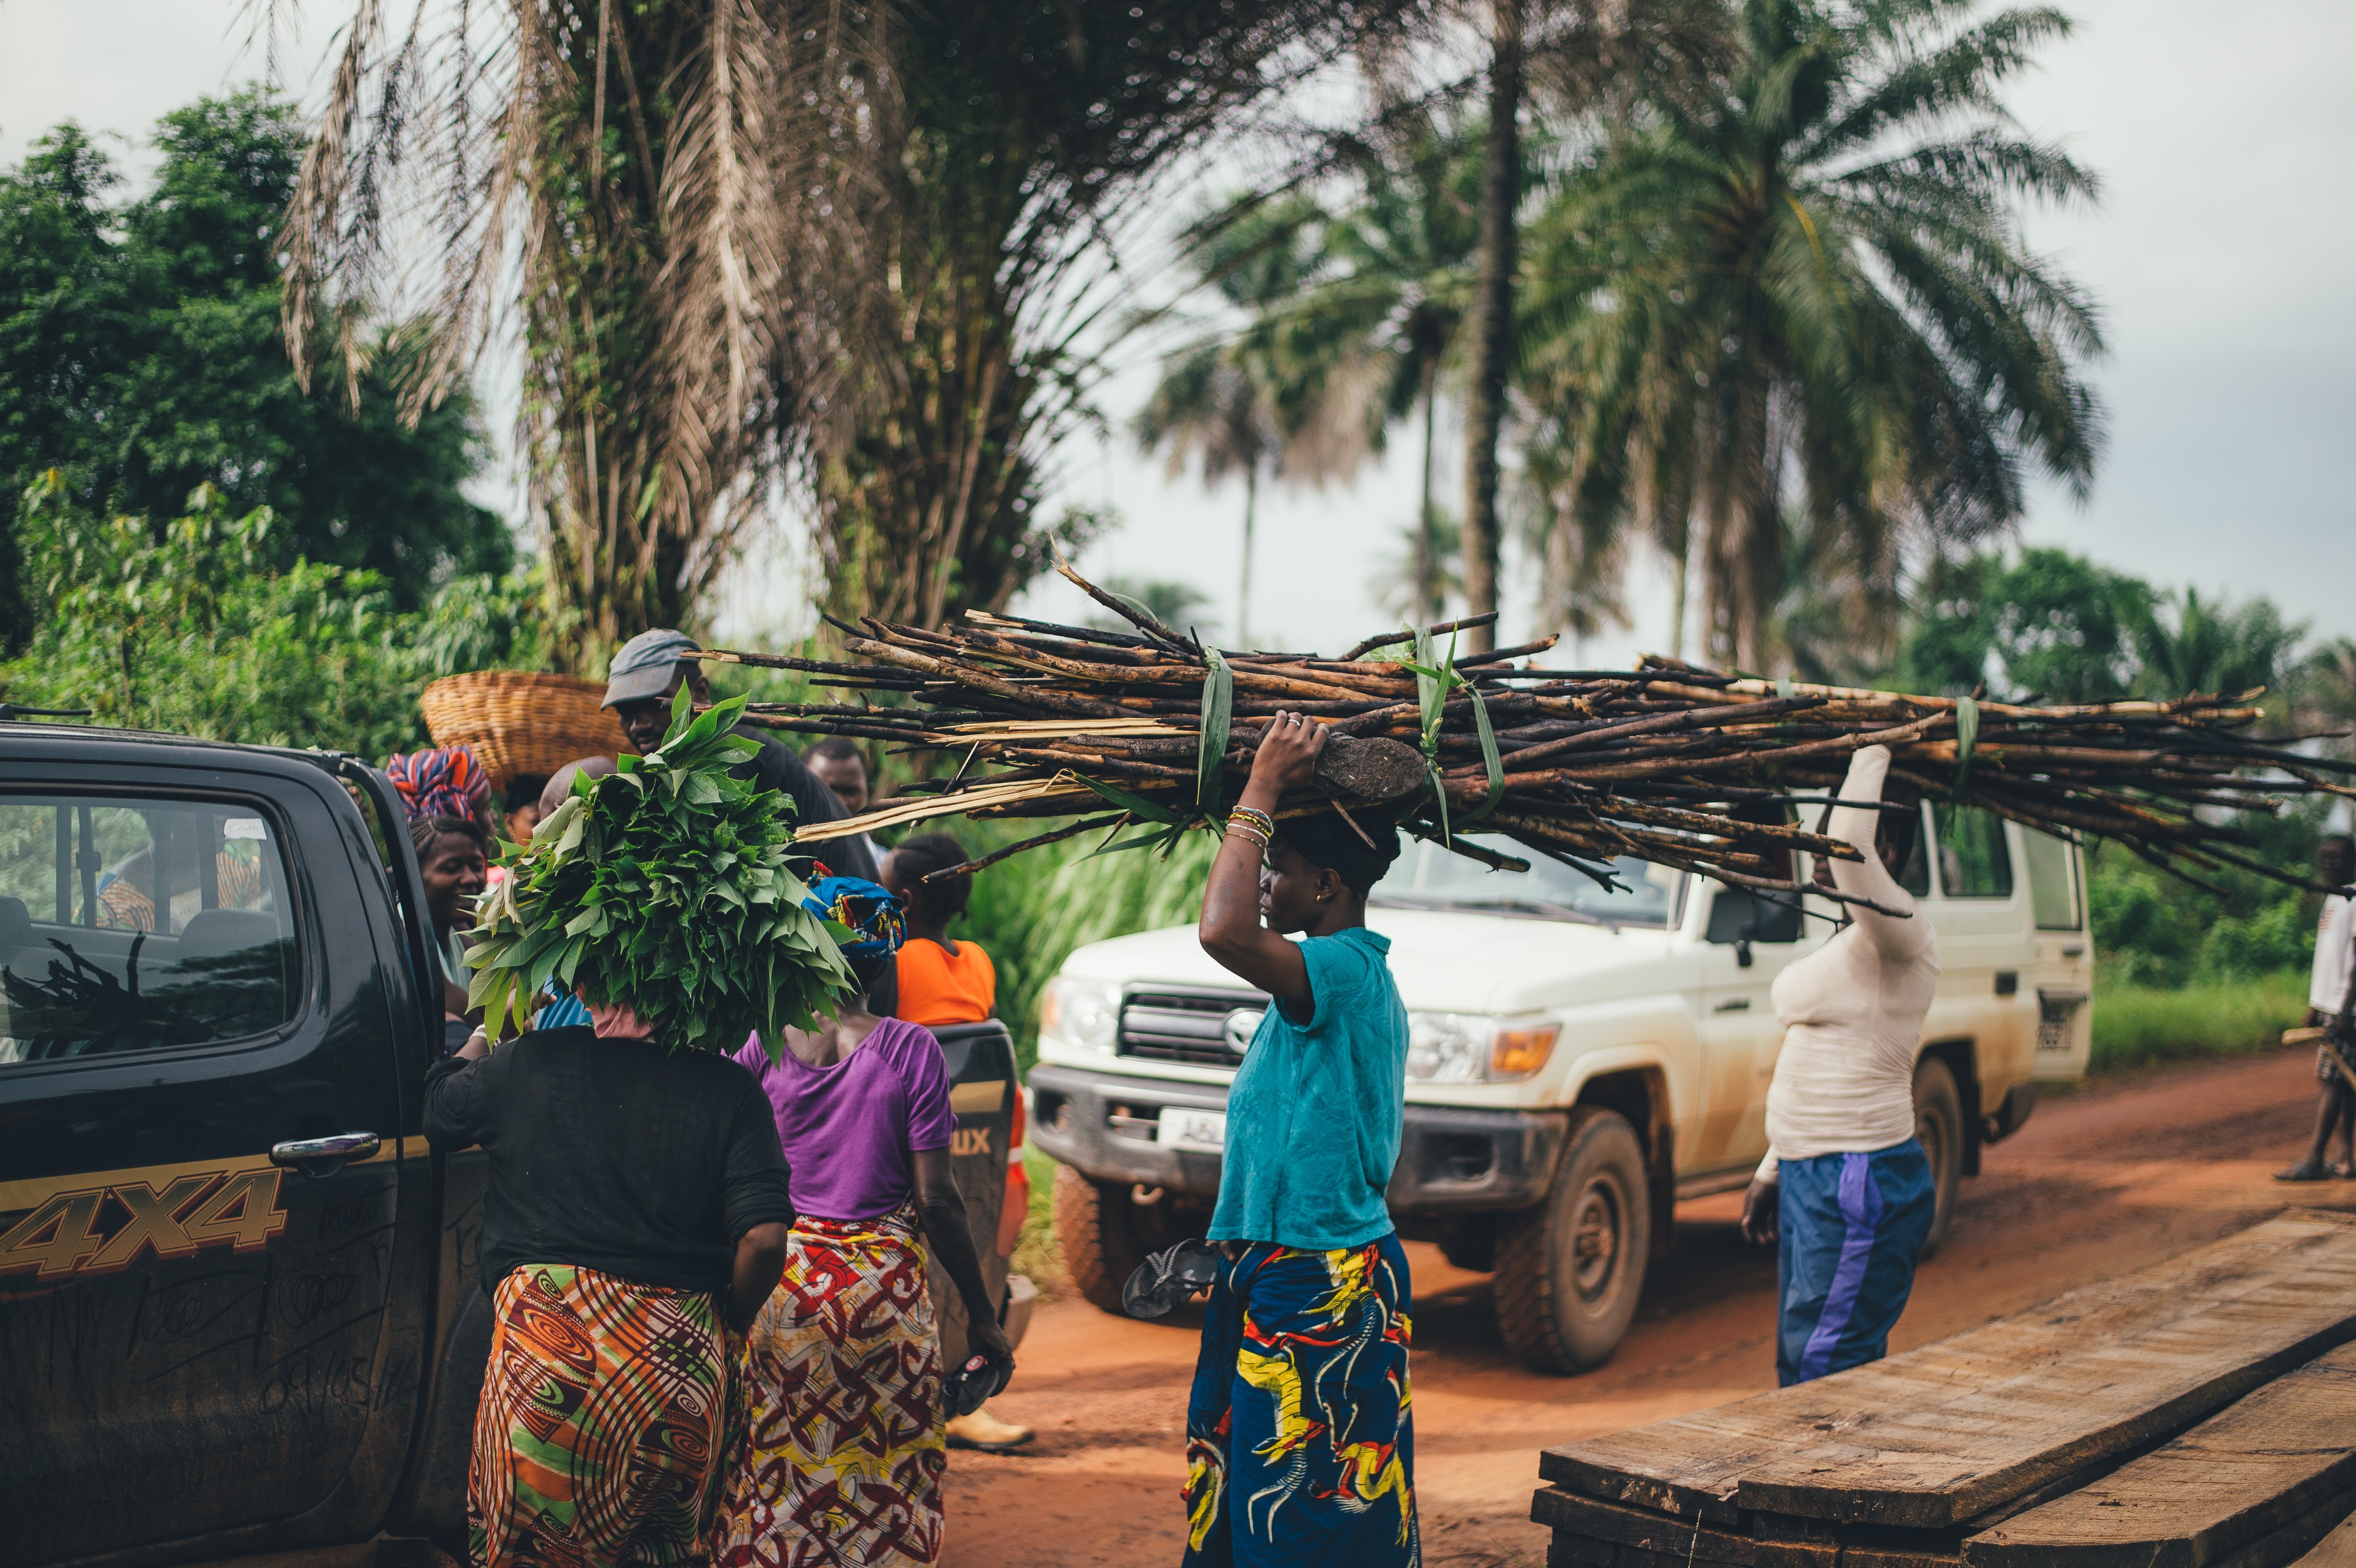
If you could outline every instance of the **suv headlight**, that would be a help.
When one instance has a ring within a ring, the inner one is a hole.
[[[1121,994],[1119,984],[1087,981],[1059,976],[1049,982],[1042,996],[1039,1031],[1075,1047],[1110,1053],[1116,1048]]]
[[[1560,1027],[1548,1021],[1501,1027],[1498,1020],[1486,1015],[1410,1012],[1406,1077],[1414,1081],[1442,1083],[1515,1081],[1532,1077],[1547,1063]]]

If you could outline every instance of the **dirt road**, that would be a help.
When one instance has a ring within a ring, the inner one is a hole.
[[[2356,1182],[2289,1189],[2268,1179],[2305,1138],[2316,1090],[2309,1052],[2293,1051],[2261,1060],[2171,1072],[2047,1102],[2015,1138],[1986,1150],[1984,1174],[1966,1182],[1948,1246],[1923,1267],[1892,1349],[1933,1340],[2069,1288],[2156,1261],[2297,1203],[2356,1209]],[[1668,1417],[1772,1387],[1773,1258],[1743,1245],[1733,1227],[1738,1193],[1683,1206],[1677,1253],[1654,1271],[1636,1327],[1608,1368],[1575,1380],[1536,1377],[1511,1361],[1495,1339],[1486,1277],[1451,1269],[1430,1246],[1409,1245],[1417,1301],[1414,1366],[1418,1482],[1428,1563],[1483,1567],[1543,1563],[1545,1536],[1526,1520],[1541,1447]],[[1074,1299],[1048,1305],[1032,1327],[1015,1384],[992,1410],[1038,1428],[1039,1439],[1019,1456],[951,1456],[947,1563],[954,1568],[1052,1568],[1085,1564],[1177,1564],[1184,1403],[1196,1345],[1194,1319],[1151,1324],[1116,1319]]]

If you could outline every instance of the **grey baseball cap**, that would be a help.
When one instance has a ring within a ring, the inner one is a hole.
[[[609,709],[624,702],[666,696],[676,667],[685,656],[701,651],[699,645],[684,634],[674,629],[654,629],[633,637],[617,651],[610,663],[608,684],[602,706]]]

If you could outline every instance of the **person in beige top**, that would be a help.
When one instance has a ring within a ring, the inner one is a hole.
[[[1879,811],[1890,754],[1874,745],[1858,751],[1837,798],[1826,831],[1863,851],[1862,860],[1820,859],[1816,878],[1878,908],[1847,905],[1849,922],[1821,947],[1783,971],[1771,996],[1785,1034],[1766,1103],[1770,1147],[1745,1198],[1742,1225],[1747,1237],[1779,1243],[1778,1376],[1784,1387],[1879,1359],[1905,1303],[1935,1209],[1935,1178],[1914,1134],[1912,1077],[1920,1035],[1940,974],[1936,935],[1895,876],[1913,848],[1921,814]]]

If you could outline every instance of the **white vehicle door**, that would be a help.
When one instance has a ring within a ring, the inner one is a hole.
[[[2017,876],[2009,825],[1984,811],[1938,803],[1931,808],[1941,905],[1937,912],[1942,973],[1937,999],[1927,1030],[1931,1037],[1964,1037],[1972,1040],[1981,1084],[2007,1085],[2027,1076],[2034,1046],[2038,1011],[2030,971],[2035,958],[2024,879]]]
[[[1695,885],[1708,907],[1700,912],[1698,1034],[1702,1043],[1702,1105],[1692,1149],[1678,1151],[1681,1175],[1697,1175],[1753,1165],[1765,1150],[1764,1105],[1783,1034],[1769,995],[1774,979],[1799,954],[1822,940],[1820,922],[1804,922],[1798,901],[1699,880]]]
[[[2051,835],[2020,829],[2036,953],[2030,976],[2040,1010],[2033,1071],[2038,1079],[2077,1079],[2084,1074],[2090,1050],[2092,955],[2087,925],[2083,857],[2079,848]]]

